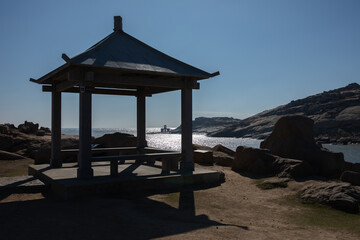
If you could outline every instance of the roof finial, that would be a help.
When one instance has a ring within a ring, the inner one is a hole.
[[[122,28],[122,17],[120,16],[114,16],[114,31],[120,31],[124,30]]]

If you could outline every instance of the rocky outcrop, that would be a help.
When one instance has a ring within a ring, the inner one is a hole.
[[[287,116],[283,117],[278,120],[272,133],[260,144],[260,148],[269,150],[273,154],[281,157],[301,160],[306,162],[311,165],[318,174],[330,178],[339,178],[345,167],[345,161],[342,153],[335,153],[328,150],[324,149],[317,145],[314,139],[313,127],[314,123],[312,119],[302,116],[295,116]]]
[[[309,186],[308,186],[301,192],[300,197],[303,200],[309,202],[318,202],[324,204],[329,205],[337,209],[352,213],[359,213],[360,193],[360,187],[354,186],[348,183],[326,182],[317,182]]]
[[[42,136],[37,136],[39,130],[38,127],[40,125],[25,121],[25,124],[20,124],[18,128],[11,124],[0,124],[0,150],[18,154],[25,157],[30,158],[35,158],[37,152],[41,144],[45,143],[50,141],[50,134],[46,133]]]
[[[360,108],[359,104],[360,98],[360,84],[354,83],[345,87],[325,92],[302,99],[290,102],[289,104],[283,105],[273,109],[265,111],[240,121],[216,131],[210,131],[208,135],[215,137],[245,137],[263,139],[270,135],[276,122],[282,117],[288,115],[299,115],[306,116],[315,121],[314,130],[314,135],[316,140],[326,143],[340,143],[344,144],[351,143],[360,143]]]
[[[39,124],[33,124],[35,123],[25,121],[24,124],[21,124],[18,126],[18,130],[23,133],[30,134],[37,134],[39,129]]]
[[[221,130],[228,126],[230,126],[239,122],[241,120],[227,117],[214,117],[210,118],[204,117],[198,117],[192,122],[193,132],[200,133],[208,133]],[[181,133],[181,126],[180,126],[175,129],[170,131],[172,132],[170,133]]]
[[[26,158],[30,158],[35,160],[35,164],[49,163],[51,155],[51,138],[50,130],[41,126],[39,130],[39,125],[29,122],[25,122],[24,124],[20,124],[18,128],[11,124],[0,124],[0,160],[6,160]],[[118,133],[106,134],[99,138],[93,139],[93,143],[105,148],[118,147],[136,146],[137,140],[133,135]],[[79,149],[79,141],[78,136],[66,135],[62,135],[61,146],[62,149]],[[73,162],[77,160],[77,153],[62,152],[62,156],[63,162]],[[115,154],[119,154],[119,151],[116,151]],[[110,154],[110,151],[105,153]]]

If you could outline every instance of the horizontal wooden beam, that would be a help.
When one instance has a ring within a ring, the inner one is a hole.
[[[116,147],[114,148],[92,148],[91,150],[94,152],[115,151],[129,151],[138,150],[138,148],[136,147]],[[71,153],[78,153],[79,151],[79,149],[64,149],[60,151],[62,152]]]
[[[137,91],[125,90],[111,89],[99,88],[95,88],[90,92],[93,94],[113,95],[135,96],[138,96],[139,93]],[[79,93],[80,91],[79,87],[72,87],[60,92],[71,93]],[[53,87],[51,86],[45,85],[42,87],[42,91],[45,92],[51,92],[53,91]],[[149,94],[145,94],[146,97],[150,97],[153,95]]]
[[[62,82],[55,84],[55,91],[58,92],[64,92],[64,91],[73,87],[79,84],[80,81],[66,81]]]
[[[173,79],[155,78],[136,76],[127,76],[103,74],[95,74],[93,82],[96,84],[112,84],[116,85],[116,84],[133,86],[142,87],[156,87],[163,88],[180,89],[184,87],[184,80]],[[195,89],[199,87],[198,83],[194,80],[191,85],[192,88]]]

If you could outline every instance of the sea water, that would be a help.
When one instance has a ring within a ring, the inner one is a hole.
[[[248,138],[231,138],[209,137],[203,134],[193,133],[193,143],[195,144],[213,147],[218,144],[220,144],[231,149],[235,151],[238,146],[246,146],[248,147],[259,148],[261,140],[254,139]],[[161,128],[147,128],[146,133],[147,131],[146,139],[149,146],[166,150],[173,150],[177,151],[181,150],[181,134],[177,134],[161,133]],[[342,152],[346,161],[352,162],[356,162],[360,163],[360,144],[340,145],[327,144],[323,144],[323,147],[335,152]],[[100,137],[105,134],[119,132],[131,134],[136,136],[136,128],[95,128],[91,130],[94,137]],[[77,128],[63,128],[62,131],[63,134],[72,135],[78,135],[79,131]]]

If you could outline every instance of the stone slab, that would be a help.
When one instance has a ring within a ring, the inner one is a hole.
[[[94,178],[86,180],[77,179],[77,165],[74,163],[63,164],[63,168],[51,169],[48,164],[34,165],[29,165],[29,175],[32,175],[50,185],[53,193],[57,196],[63,199],[68,199],[80,196],[88,195],[114,193],[128,192],[163,191],[177,191],[184,187],[190,186],[198,188],[206,188],[220,185],[223,179],[223,173],[206,169],[196,168],[192,174],[182,174],[176,171],[172,171],[167,175],[161,175],[161,166],[158,162],[154,165],[137,164],[130,161],[124,164],[119,164],[118,169],[119,175],[116,177],[110,177],[110,162],[93,163],[92,167],[94,172]]]

